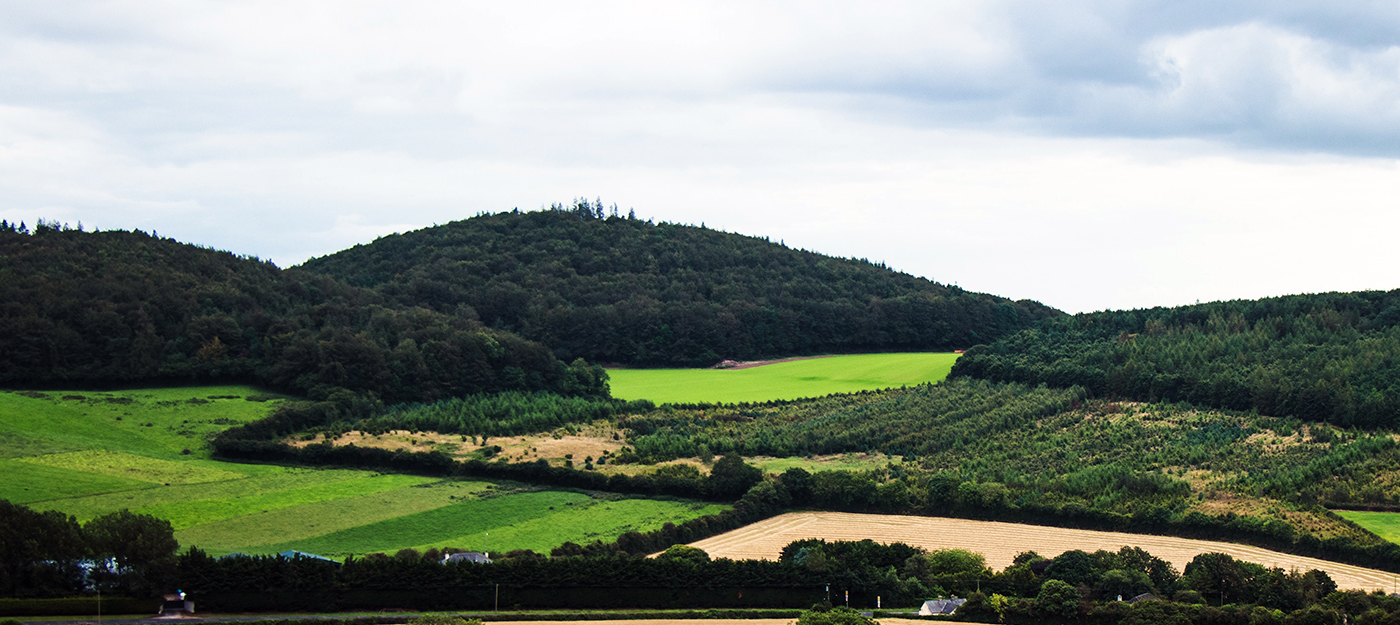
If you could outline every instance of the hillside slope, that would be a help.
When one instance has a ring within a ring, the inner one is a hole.
[[[1095,395],[1144,401],[1186,401],[1197,405],[1238,410],[1256,410],[1261,414],[1364,427],[1394,427],[1400,423],[1400,290],[1385,292],[1328,293],[1144,310],[1111,311],[1060,318],[969,351],[956,364],[951,375],[1063,387],[1082,386]]]
[[[746,359],[835,352],[888,351],[945,351],[991,341],[1061,313],[1041,304],[968,292],[865,262],[797,250],[762,239],[695,227],[603,215],[602,207],[582,202],[572,207],[536,212],[486,215],[390,237],[306,262],[302,268],[375,290],[398,305],[420,305],[442,312],[473,310],[484,323],[550,346],[562,358],[645,366],[709,366],[723,358]]]
[[[190,382],[215,379],[255,381],[277,388],[325,398],[339,388],[372,392],[385,401],[413,401],[500,390],[548,390],[568,394],[601,392],[600,370],[562,365],[546,348],[504,331],[488,329],[473,320],[420,309],[397,307],[372,291],[343,285],[329,277],[296,270],[281,270],[269,263],[136,232],[86,232],[42,225],[32,235],[0,227],[0,385],[88,386],[161,381]]]

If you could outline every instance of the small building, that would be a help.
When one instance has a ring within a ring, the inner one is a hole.
[[[951,598],[949,599],[942,599],[925,601],[919,611],[919,615],[923,616],[938,615],[951,615],[967,600],[962,598]]]
[[[478,552],[460,552],[447,555],[441,563],[446,564],[456,562],[468,562],[488,564],[492,562],[488,553]]]
[[[315,554],[293,550],[288,550],[277,554],[279,556],[288,559],[294,559],[299,557],[304,558],[319,560],[332,563],[339,566],[341,563],[333,559]]]

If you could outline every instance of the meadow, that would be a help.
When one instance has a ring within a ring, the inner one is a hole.
[[[946,378],[960,354],[946,353],[891,353],[834,356],[788,361],[741,369],[612,369],[608,371],[613,397],[627,400],[646,399],[658,403],[732,403],[795,399],[938,382]]]
[[[1400,543],[1400,513],[1388,512],[1377,512],[1342,510],[1332,510],[1339,516],[1358,525],[1367,530],[1372,532],[1389,541]]]
[[[0,468],[8,476],[0,485],[0,497],[41,510],[58,510],[84,521],[124,509],[169,520],[182,546],[197,546],[215,555],[230,553],[273,553],[290,549],[333,555],[447,546],[498,551],[529,549],[545,552],[567,541],[613,540],[626,531],[647,531],[723,510],[723,506],[676,500],[599,498],[580,492],[535,489],[506,483],[450,480],[358,470],[320,469],[222,462],[211,458],[204,441],[226,427],[265,417],[284,399],[244,385],[117,391],[0,392]]]

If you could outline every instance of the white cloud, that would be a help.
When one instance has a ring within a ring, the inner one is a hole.
[[[50,217],[104,227],[139,228],[291,264],[387,233],[518,206],[525,210],[580,194],[638,209],[639,214],[762,235],[831,254],[867,257],[937,280],[1077,310],[1321,290],[1395,287],[1391,247],[1400,111],[1400,20],[1382,7],[1327,11],[1307,7],[1115,2],[867,3],[398,3],[328,2],[119,2],[0,6],[0,218]]]

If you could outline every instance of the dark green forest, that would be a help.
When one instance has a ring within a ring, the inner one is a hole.
[[[969,350],[954,366],[953,375],[1009,382],[1085,388],[1093,396],[1144,401],[1185,401],[1197,405],[1366,428],[1395,427],[1400,421],[1400,290],[1385,292],[1330,293],[1211,303],[1173,308],[1103,312],[1050,319],[1038,326]]]
[[[1040,304],[963,291],[862,260],[842,259],[790,248],[767,240],[699,227],[646,221],[604,213],[603,205],[583,200],[547,211],[486,215],[381,239],[305,263],[302,268],[373,290],[401,306],[421,306],[449,314],[470,310],[484,323],[550,346],[561,359],[643,366],[710,366],[725,358],[744,360],[808,354],[884,351],[949,351],[991,341],[1062,313]]]
[[[321,274],[279,269],[268,262],[186,244],[137,231],[86,232],[43,223],[28,235],[7,224],[0,234],[0,383],[9,386],[95,386],[226,380],[249,381],[322,399],[344,389],[371,402],[427,401],[480,392],[545,390],[567,395],[606,395],[605,373],[581,362],[565,366],[544,346],[463,317],[393,304],[373,291],[347,286]]]

